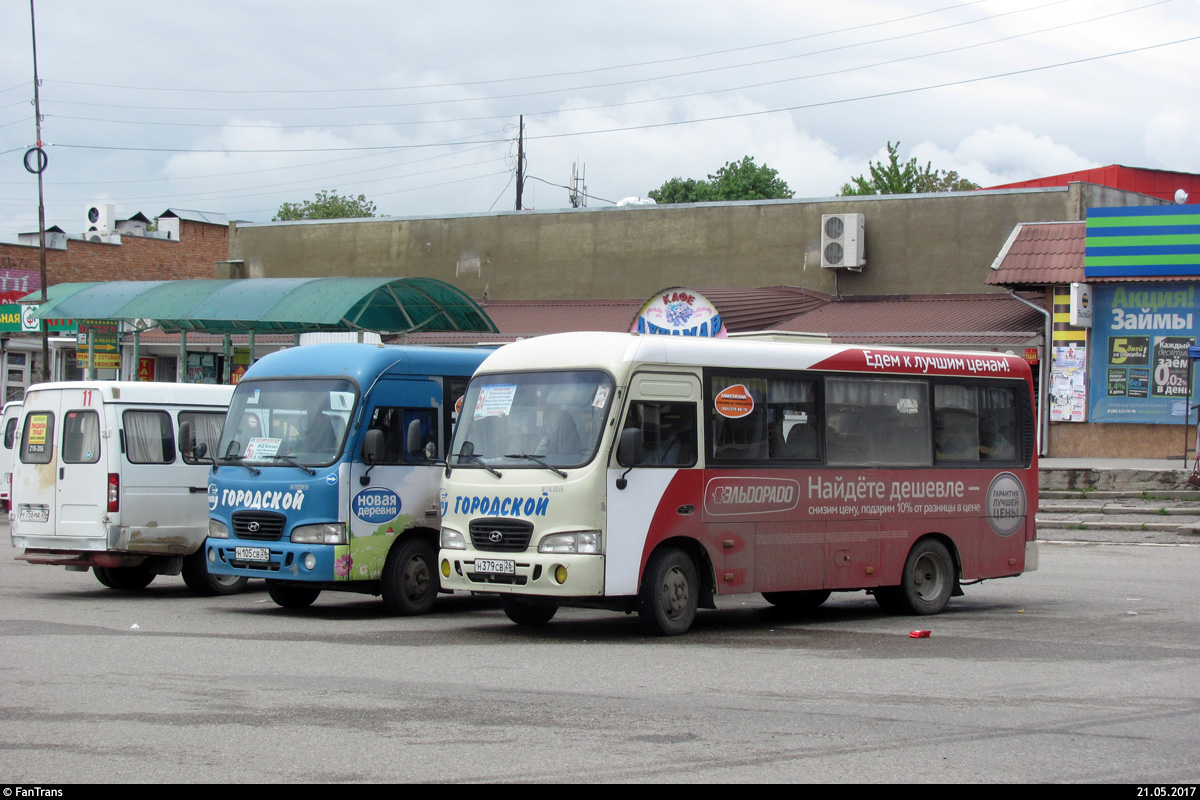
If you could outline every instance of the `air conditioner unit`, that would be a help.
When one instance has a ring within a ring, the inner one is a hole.
[[[90,234],[94,232],[104,235],[112,232],[115,226],[115,204],[91,204],[87,209],[85,231]]]
[[[821,264],[822,268],[845,269],[861,272],[865,261],[865,215],[854,213],[842,214],[822,215],[821,246]]]

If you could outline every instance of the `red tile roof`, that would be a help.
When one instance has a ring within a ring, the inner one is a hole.
[[[998,256],[984,283],[990,285],[1023,288],[1066,285],[1072,282],[1103,283],[1122,283],[1196,280],[1198,276],[1147,276],[1085,277],[1086,222],[1074,222],[1030,223],[1018,224]]]
[[[779,330],[828,334],[835,342],[850,343],[944,345],[984,345],[1019,344],[1040,334],[1046,325],[1044,315],[1005,294],[851,298],[828,303],[817,309],[798,315],[779,326]],[[1040,305],[1040,297],[1032,301]]]

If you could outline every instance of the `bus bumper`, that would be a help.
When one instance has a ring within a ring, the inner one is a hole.
[[[298,544],[289,542],[228,539],[210,537],[206,541],[204,550],[210,574],[298,581],[331,582],[335,580],[335,567],[338,557],[334,545]]]
[[[562,598],[604,596],[605,558],[600,554],[495,553],[455,549],[441,549],[438,560],[442,589],[508,594],[522,594]],[[487,572],[482,569],[487,561],[492,569]]]

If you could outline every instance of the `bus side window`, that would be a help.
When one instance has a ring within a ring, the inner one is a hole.
[[[122,415],[126,446],[126,456],[129,462],[135,464],[162,464],[173,463],[175,459],[175,441],[169,414],[165,411],[127,410]]]
[[[380,464],[397,464],[423,461],[422,455],[410,456],[406,451],[407,428],[415,420],[419,420],[421,438],[420,445],[422,449],[429,443],[437,444],[437,409],[417,409],[397,407],[377,406],[372,413],[368,428],[380,430],[384,435],[384,457]]]
[[[622,430],[634,429],[639,432],[641,447],[634,464],[623,464],[623,466],[661,467],[687,467],[696,464],[696,409],[694,404],[684,402],[668,403],[646,402],[633,402],[630,407]]]

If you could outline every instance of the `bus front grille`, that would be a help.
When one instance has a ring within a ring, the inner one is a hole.
[[[246,540],[269,541],[279,541],[282,537],[286,522],[286,516],[269,512],[251,511],[240,511],[232,514],[233,531],[236,538]]]
[[[484,518],[471,521],[469,528],[473,547],[477,550],[499,552],[521,552],[527,549],[533,533],[533,524],[525,521],[501,518]]]

